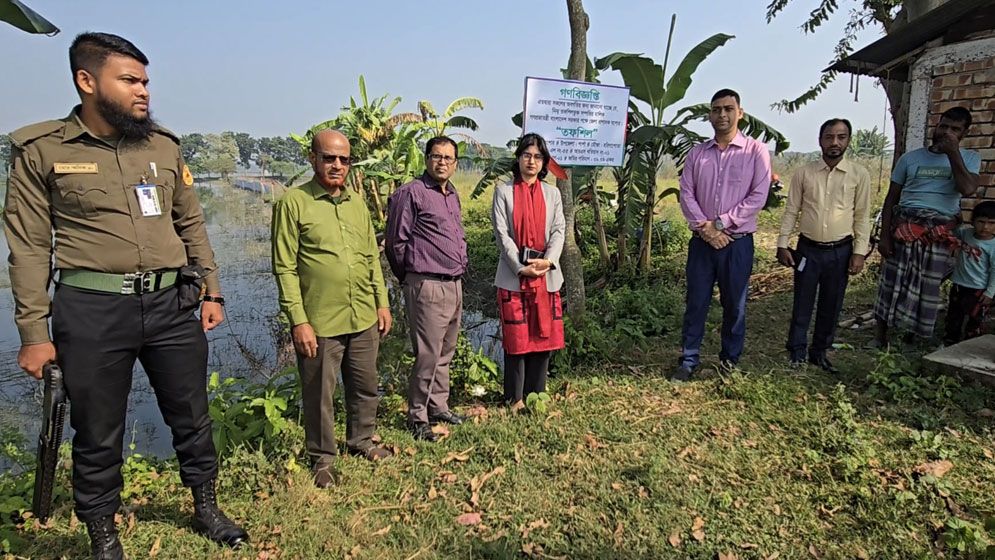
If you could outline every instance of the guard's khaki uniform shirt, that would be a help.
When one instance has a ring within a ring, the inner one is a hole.
[[[831,170],[821,157],[796,170],[791,179],[777,244],[778,248],[787,248],[797,223],[799,232],[812,241],[826,243],[839,241],[848,236],[854,236],[853,248],[854,254],[866,254],[869,248],[870,226],[870,177],[866,169],[847,159],[843,159]]]
[[[193,180],[180,155],[178,138],[167,130],[157,129],[148,140],[105,140],[92,135],[79,118],[79,105],[66,118],[27,126],[12,133],[12,162],[4,211],[5,232],[10,250],[9,271],[15,306],[15,319],[22,345],[49,341],[48,320],[51,303],[48,293],[53,255],[55,269],[81,269],[111,273],[122,273],[177,269],[188,264],[200,264],[207,272],[206,286],[209,293],[220,293],[214,255],[209,243],[201,208],[192,185]],[[156,186],[162,213],[157,216],[143,216],[135,186],[143,182]]]

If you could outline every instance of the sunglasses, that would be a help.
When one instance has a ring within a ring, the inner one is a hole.
[[[352,158],[349,156],[335,155],[321,154],[316,157],[320,162],[326,164],[330,164],[339,161],[337,162],[344,166],[349,166],[352,162]]]

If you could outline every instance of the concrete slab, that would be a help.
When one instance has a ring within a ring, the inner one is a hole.
[[[995,334],[988,334],[946,347],[926,355],[923,359],[928,363],[947,373],[965,374],[976,378],[988,384],[995,385]]]

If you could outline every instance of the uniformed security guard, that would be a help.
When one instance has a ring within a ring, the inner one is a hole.
[[[16,305],[15,318],[22,345],[18,355],[18,366],[38,379],[45,363],[56,361],[63,370],[71,407],[70,419],[73,430],[73,484],[77,515],[87,526],[95,559],[124,559],[113,518],[120,505],[122,451],[125,417],[135,358],[144,365],[166,424],[170,426],[184,484],[192,488],[195,508],[194,527],[215,541],[237,547],[249,536],[218,509],[215,496],[217,464],[206,395],[207,340],[204,333],[224,321],[223,304],[215,262],[191,175],[180,154],[178,138],[151,120],[145,55],[126,39],[104,33],[83,33],[75,39],[68,53],[75,84],[82,101],[66,118],[28,126],[11,134],[13,153],[4,216],[10,253],[10,281]],[[48,295],[53,254],[58,278],[53,300]],[[202,304],[200,283],[207,284]],[[52,338],[46,320],[52,315]],[[201,320],[194,314],[200,302]]]

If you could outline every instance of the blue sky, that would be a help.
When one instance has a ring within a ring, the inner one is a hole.
[[[9,131],[31,122],[64,116],[77,101],[68,71],[67,49],[76,33],[86,30],[113,32],[130,39],[149,56],[153,112],[164,125],[180,133],[234,130],[261,136],[301,133],[313,124],[332,118],[358,89],[358,75],[364,74],[370,95],[390,94],[404,98],[399,108],[414,111],[417,100],[428,99],[439,109],[457,96],[477,96],[485,102],[485,111],[466,111],[481,124],[476,138],[500,145],[518,134],[509,116],[521,110],[524,75],[558,77],[569,53],[569,29],[563,0],[456,1],[446,0],[345,2],[341,1],[183,0],[165,2],[110,0],[26,0],[27,4],[59,26],[63,32],[54,38],[29,35],[7,25],[0,26],[0,70],[5,85],[0,91],[0,131]],[[816,81],[829,59],[851,2],[842,2],[844,11],[815,35],[804,36],[799,26],[816,1],[797,0],[772,24],[766,25],[764,0],[585,0],[591,23],[587,47],[593,58],[616,51],[645,53],[662,62],[670,14],[678,13],[671,67],[693,46],[716,32],[737,36],[702,64],[684,102],[688,104],[706,101],[715,90],[728,86],[741,92],[744,108],[786,133],[794,150],[817,150],[817,128],[824,119],[837,116],[850,118],[856,128],[883,127],[885,107],[884,93],[867,78],[861,80],[859,102],[854,102],[846,75],[819,99],[794,115],[781,114],[768,108],[772,102],[799,94]],[[861,47],[879,37],[876,29],[860,36]],[[604,82],[622,84],[616,72],[603,75]]]

